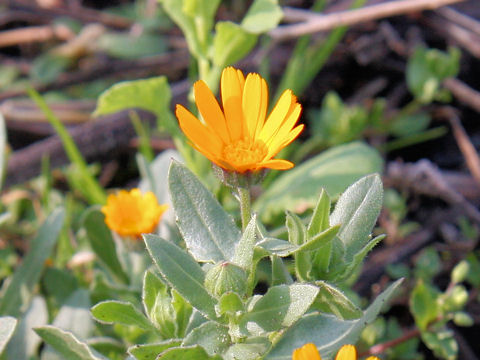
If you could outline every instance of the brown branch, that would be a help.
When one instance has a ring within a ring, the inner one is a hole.
[[[282,26],[276,28],[270,31],[268,35],[277,40],[281,40],[298,37],[304,35],[329,30],[341,26],[346,26],[353,25],[368,21],[414,12],[426,10],[432,10],[447,5],[460,2],[465,0],[400,0],[369,6],[359,9],[339,12],[326,15],[316,15],[305,10],[304,22],[297,24]],[[294,10],[295,19],[298,20],[301,12],[298,10]],[[285,9],[285,17],[288,19],[290,9]]]
[[[34,26],[8,30],[0,32],[0,48],[36,42],[44,42],[53,39],[68,40],[74,37],[75,35],[69,28],[63,25],[47,25],[45,26]]]
[[[462,103],[470,107],[480,113],[480,92],[474,89],[473,89],[463,82],[457,79],[453,78],[449,78],[444,80],[443,84],[453,95],[455,97]]]
[[[445,111],[449,111],[446,114],[451,125],[453,130],[453,134],[457,143],[457,144],[463,155],[470,172],[477,182],[478,185],[480,185],[480,159],[476,150],[462,125],[460,120],[454,110],[448,107]]]
[[[446,19],[471,31],[475,33],[480,36],[480,22],[473,18],[457,11],[450,7],[445,7],[440,9],[436,10],[436,12]]]
[[[376,355],[384,353],[388,349],[394,347],[420,335],[420,329],[415,328],[406,332],[398,338],[373,346],[369,350],[362,353],[358,356],[362,357],[370,355]]]

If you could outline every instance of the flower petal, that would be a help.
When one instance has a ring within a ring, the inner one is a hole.
[[[220,137],[224,143],[228,142],[230,139],[227,129],[224,115],[214,95],[205,83],[201,79],[194,84],[195,102],[204,120],[208,127]]]
[[[276,133],[288,114],[294,100],[293,93],[289,90],[285,90],[278,101],[273,110],[266,121],[260,133],[259,139],[265,143]]]
[[[270,144],[268,148],[269,150],[267,157],[272,158],[276,156],[280,150],[281,150],[288,145],[299,136],[299,135],[303,130],[305,125],[301,124],[296,127],[292,130],[284,137],[282,142],[277,142]]]
[[[176,115],[179,121],[179,124],[182,130],[189,139],[195,145],[198,150],[206,155],[206,152],[219,155],[222,150],[222,144],[220,139],[216,135],[211,133],[208,128],[204,125],[191,113],[181,105],[176,105]]]
[[[351,345],[343,345],[336,355],[335,360],[356,360],[357,358],[357,352],[355,346]]]
[[[246,79],[243,91],[242,106],[244,117],[249,138],[253,140],[262,127],[265,120],[266,108],[267,104],[266,97],[268,100],[268,90],[265,92],[266,84],[265,80],[260,77],[260,75],[253,73],[249,73]]]
[[[308,343],[306,344],[300,348],[294,350],[292,356],[292,360],[321,360],[321,357],[316,347],[313,343]]]
[[[293,163],[287,160],[281,159],[272,159],[263,162],[259,164],[259,168],[267,168],[279,170],[286,170],[294,167]]]
[[[243,134],[244,120],[242,106],[242,100],[244,81],[243,74],[232,67],[228,67],[222,72],[221,81],[221,96],[225,115],[226,123],[231,140],[234,141],[240,139],[245,135]]]

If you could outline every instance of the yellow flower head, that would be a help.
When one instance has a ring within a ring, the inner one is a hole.
[[[221,94],[223,110],[206,84],[200,80],[194,84],[195,101],[203,120],[198,119],[181,105],[177,105],[176,114],[181,128],[196,149],[214,163],[225,170],[239,173],[252,172],[265,168],[284,170],[294,167],[293,163],[282,159],[273,159],[279,151],[293,141],[303,129],[304,125],[295,126],[301,112],[301,107],[291,90],[286,90],[281,96],[270,115],[266,116],[268,105],[268,90],[266,82],[261,76],[255,73],[249,73],[245,79],[243,72],[232,67],[228,67],[222,71],[221,80]]]
[[[303,346],[293,351],[292,360],[321,360],[321,357],[316,347],[313,343],[308,343]],[[357,352],[355,346],[351,345],[344,345],[338,352],[334,360],[357,360]],[[381,360],[374,356],[370,356],[365,360]]]
[[[105,222],[110,229],[122,236],[127,236],[138,237],[144,233],[149,233],[153,231],[158,223],[162,215],[167,209],[169,205],[159,205],[155,196],[152,192],[142,194],[139,189],[133,189],[130,191],[121,190],[116,194],[110,194],[107,199],[107,204],[100,209],[105,216]]]

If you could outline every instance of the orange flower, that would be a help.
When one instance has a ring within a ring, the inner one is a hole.
[[[316,347],[313,343],[308,343],[303,346],[293,351],[292,360],[321,360],[321,357]],[[352,345],[343,345],[336,355],[335,360],[357,360],[357,353],[356,348]],[[370,356],[365,360],[381,360],[374,356]]]
[[[162,215],[167,209],[169,205],[159,205],[155,196],[152,192],[142,194],[139,189],[133,189],[130,191],[120,190],[116,195],[110,194],[107,199],[107,204],[100,209],[105,216],[105,221],[108,227],[120,235],[125,236],[139,237],[142,233],[149,233],[153,231],[158,223]]]
[[[196,149],[214,163],[225,170],[239,173],[252,172],[265,168],[284,170],[291,168],[295,165],[289,161],[281,159],[273,159],[279,151],[293,141],[303,129],[304,125],[295,126],[301,112],[301,107],[291,90],[284,91],[270,115],[266,117],[268,105],[268,90],[266,82],[261,76],[255,73],[249,73],[245,79],[242,72],[232,67],[228,67],[222,71],[221,82],[221,94],[223,110],[206,84],[200,80],[194,84],[195,101],[203,120],[198,119],[181,105],[177,105],[176,114],[181,128]]]

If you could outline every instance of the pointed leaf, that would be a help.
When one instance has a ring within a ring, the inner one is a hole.
[[[218,202],[196,177],[192,172],[178,162],[172,161],[169,173],[169,188],[179,227],[189,250],[197,261],[213,262],[226,261],[232,261],[235,251],[235,247],[241,237],[241,233],[230,216],[226,213]]]
[[[57,207],[48,217],[40,228],[36,237],[32,242],[29,252],[23,259],[23,263],[17,268],[0,301],[0,314],[7,315],[18,316],[23,311],[25,311],[32,296],[36,284],[40,278],[45,263],[57,241],[58,236],[63,224],[65,213],[63,209]]]
[[[299,246],[306,242],[306,229],[301,219],[294,213],[287,211],[286,214],[286,225],[288,232],[288,239],[291,244]]]
[[[327,229],[329,226],[329,220],[331,203],[330,198],[325,190],[326,189],[322,189],[311,219],[307,229],[307,234],[309,238],[311,238]]]
[[[128,349],[128,353],[133,356],[138,360],[155,360],[159,354],[172,347],[177,347],[181,345],[181,341],[173,339],[159,343],[149,344],[136,345],[132,346]]]
[[[256,241],[257,218],[254,213],[244,232],[241,238],[236,247],[233,262],[234,263],[248,271],[250,270],[252,265],[254,248]]]
[[[253,209],[260,214],[263,220],[267,220],[284,209],[294,211],[299,205],[304,209],[306,205],[315,206],[319,189],[323,187],[334,199],[351,184],[366,174],[382,171],[383,165],[382,160],[377,151],[365,144],[357,142],[345,145],[337,146],[318,155],[279,176],[276,180],[256,201]]]
[[[332,313],[340,319],[355,319],[361,317],[363,314],[362,310],[352,303],[342,291],[332,285],[322,281],[316,281],[315,285],[319,287],[319,292],[312,307],[315,309],[325,313]]]
[[[77,339],[71,332],[65,331],[50,325],[45,326],[39,327],[34,329],[37,334],[48,344],[53,347],[56,351],[66,359],[73,360],[108,360],[99,354],[85,343]]]
[[[1,355],[5,347],[12,336],[15,330],[15,328],[17,324],[17,320],[12,317],[6,316],[4,317],[0,317],[0,355]]]
[[[137,309],[131,303],[111,300],[107,301],[101,302],[92,307],[91,312],[95,319],[103,323],[111,324],[114,323],[118,323],[126,325],[134,325],[146,330],[156,330],[153,324]]]
[[[155,304],[157,297],[158,293],[165,291],[166,286],[154,273],[150,271],[146,271],[144,277],[142,293],[142,298],[145,312],[148,316],[150,314]]]
[[[241,26],[246,30],[253,33],[258,34],[269,31],[277,26],[284,15],[281,8],[278,4],[278,0],[255,0],[250,7],[242,21]]]
[[[221,68],[233,64],[246,56],[255,45],[257,40],[257,35],[251,33],[247,31],[239,25],[229,21],[218,21],[215,27],[216,33],[213,42],[214,54],[213,58],[215,65]]]
[[[200,346],[196,345],[197,346],[185,347],[177,347],[169,349],[160,354],[157,358],[157,360],[183,360],[187,359],[204,360],[221,360],[221,358],[217,356],[212,357],[208,355],[206,351]]]
[[[222,353],[231,345],[231,341],[228,330],[228,327],[212,321],[204,323],[200,326],[192,331],[190,333],[184,340],[182,346],[199,345],[211,356]]]
[[[204,283],[205,275],[203,271],[196,261],[186,252],[175,245],[155,235],[144,235],[144,239],[148,250],[163,277],[194,307],[211,319],[216,319],[215,306],[216,300],[208,293],[203,284]]]
[[[379,215],[383,202],[383,188],[379,175],[374,174],[364,177],[349,187],[342,195],[338,201],[330,218],[330,224],[342,224],[338,236],[345,245],[346,251],[346,260],[350,261],[357,252],[362,249],[367,241]]]
[[[104,214],[100,212],[98,208],[94,207],[86,212],[84,219],[83,225],[87,233],[87,237],[93,250],[100,260],[110,272],[113,277],[123,283],[128,284],[129,280],[118,258],[115,243],[110,230],[105,223],[105,218]]]
[[[274,345],[272,349],[264,358],[268,360],[291,360],[293,350],[302,346],[306,343],[312,342],[316,345],[323,358],[331,358],[336,351],[344,344],[352,344],[356,343],[362,330],[377,317],[384,303],[388,301],[392,296],[394,291],[400,284],[402,280],[397,280],[378,296],[368,308],[360,319],[354,320],[341,320],[334,316],[314,312],[304,316],[295,324],[285,332],[280,340]]]
[[[255,322],[266,331],[277,331],[284,327],[290,326],[302,316],[308,309],[314,300],[318,292],[318,288],[312,285],[302,284],[294,284],[290,285],[282,285],[271,287],[264,296],[259,299],[241,321],[245,323],[251,321]]]
[[[282,259],[275,255],[271,255],[272,271],[272,279],[271,284],[272,286],[284,284],[289,285],[293,283],[293,280],[289,272]]]

